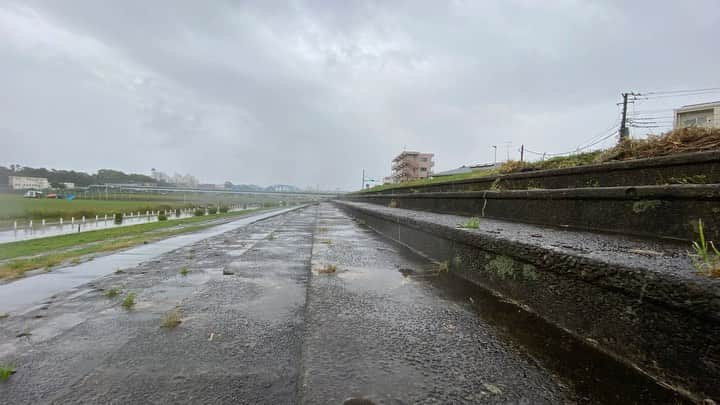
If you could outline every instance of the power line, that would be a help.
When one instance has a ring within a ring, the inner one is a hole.
[[[720,87],[716,87],[712,88],[696,89],[674,90],[662,91],[647,92],[643,94],[650,95],[666,94],[685,93],[690,92],[692,93],[702,91],[720,91]]]

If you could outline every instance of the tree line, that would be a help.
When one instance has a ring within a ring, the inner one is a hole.
[[[160,182],[147,175],[132,173],[125,173],[121,171],[109,169],[100,169],[94,174],[90,174],[78,171],[27,167],[14,164],[8,167],[0,166],[0,184],[9,184],[9,176],[17,176],[40,177],[47,178],[51,184],[70,182],[79,187],[85,187],[93,184],[116,183],[150,183],[158,185],[167,185],[163,182]]]

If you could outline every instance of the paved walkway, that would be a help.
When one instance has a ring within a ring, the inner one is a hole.
[[[57,294],[32,310],[0,320],[0,363],[15,363],[18,372],[0,386],[1,402],[16,404],[116,403],[121,404],[173,403],[318,404],[371,403],[347,400],[363,398],[377,404],[446,403],[544,403],[599,402],[588,398],[509,337],[502,325],[478,315],[477,302],[447,274],[437,274],[437,265],[384,240],[326,203],[247,225],[164,254],[158,258]],[[182,313],[182,323],[172,330],[160,327],[163,315],[176,309]],[[123,295],[135,292],[137,304],[129,311],[120,306]],[[114,299],[103,295],[113,287],[124,292]],[[331,265],[336,266],[335,274],[322,274],[318,270]],[[185,266],[189,272],[185,277],[179,273]]]

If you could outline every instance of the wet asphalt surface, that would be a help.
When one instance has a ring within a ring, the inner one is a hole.
[[[558,403],[597,402],[576,391],[573,381],[559,376],[517,341],[509,337],[507,324],[482,316],[478,303],[430,262],[400,246],[384,240],[330,204],[321,204],[254,223],[198,242],[54,296],[29,311],[0,320],[0,364],[15,364],[18,372],[0,385],[0,403],[25,404],[52,403],[171,403],[326,404],[359,403],[361,398],[377,404],[446,403]],[[174,329],[160,327],[163,315],[177,308],[182,315],[182,323]],[[136,293],[136,306],[126,311],[119,303],[128,292]],[[111,288],[123,289],[119,297],[109,298],[104,295]],[[337,267],[333,275],[319,272],[329,264]],[[179,273],[187,265],[188,275]]]

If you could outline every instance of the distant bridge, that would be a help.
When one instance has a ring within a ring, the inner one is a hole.
[[[215,189],[203,188],[181,187],[154,186],[131,184],[105,184],[103,185],[90,185],[87,189],[95,191],[129,191],[170,193],[199,193],[222,194],[257,195],[287,196],[302,197],[332,197],[345,193],[339,192],[317,191],[300,191],[296,192],[290,191],[265,191],[261,190],[253,191],[249,190],[245,191],[226,189]]]

